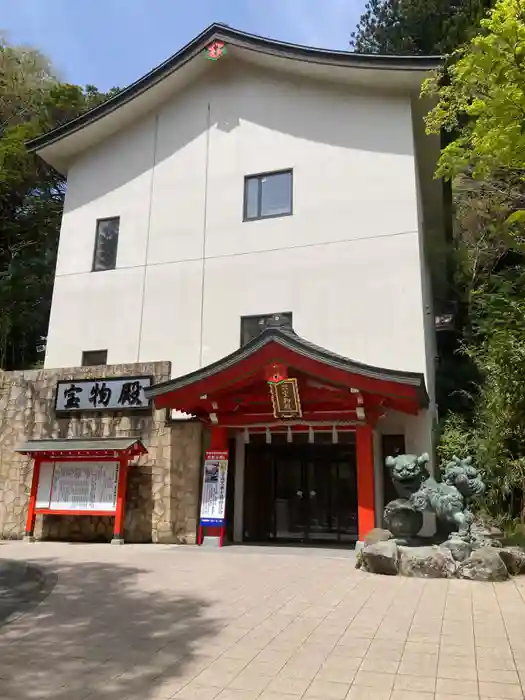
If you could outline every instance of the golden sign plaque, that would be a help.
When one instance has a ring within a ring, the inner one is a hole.
[[[302,418],[302,413],[297,378],[289,378],[276,382],[269,382],[270,389],[274,413],[274,418],[285,419]]]

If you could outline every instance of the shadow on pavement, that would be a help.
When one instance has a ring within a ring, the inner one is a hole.
[[[55,573],[45,574],[41,568],[37,566],[18,561],[0,559],[0,628],[12,621],[21,615],[35,607],[47,597],[56,584],[57,578]]]
[[[3,618],[8,622],[0,630],[0,696],[3,700],[49,698],[56,700],[79,700],[85,697],[104,700],[141,700],[168,698],[200,671],[199,665],[207,647],[210,654],[214,636],[224,623],[206,616],[208,603],[191,594],[171,596],[157,585],[149,572],[127,566],[90,563],[65,563],[48,559],[33,568],[43,571],[43,581],[38,597],[24,603],[24,609]]]

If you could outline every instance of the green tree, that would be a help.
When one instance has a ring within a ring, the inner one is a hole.
[[[437,104],[427,117],[427,129],[429,133],[440,133],[443,129],[455,136],[442,153],[436,175],[448,178],[467,172],[476,179],[483,180],[504,175],[511,195],[513,186],[520,191],[525,161],[525,134],[523,127],[525,116],[525,6],[521,0],[499,0],[488,17],[481,22],[482,32],[456,52],[456,61],[447,69],[446,80],[441,73],[426,81],[423,92],[437,99]]]
[[[65,179],[34,155],[28,153],[24,145],[27,140],[64,122],[104,100],[107,96],[98,92],[94,86],[80,87],[60,82],[53,73],[50,63],[41,53],[31,48],[11,46],[4,37],[0,42],[0,368],[11,369],[29,367],[39,359],[36,349],[42,338],[46,336],[60,223],[65,191]]]
[[[351,34],[351,46],[355,51],[365,53],[424,55],[439,55],[451,53],[458,46],[467,40],[476,32],[480,20],[494,3],[494,0],[369,0],[361,17],[357,29]]]
[[[477,291],[474,302],[473,341],[463,349],[478,369],[481,380],[478,397],[470,420],[459,414],[450,412],[444,423],[438,452],[443,460],[450,458],[451,454],[473,454],[477,462],[482,468],[487,488],[485,503],[487,510],[502,523],[525,516],[523,495],[525,491],[525,275],[522,269],[519,275],[494,275],[489,285]]]
[[[431,97],[437,103],[426,118],[428,133],[438,134],[444,131],[450,133],[449,142],[441,152],[436,175],[454,182],[456,195],[456,221],[457,233],[454,252],[457,277],[457,290],[471,311],[472,295],[490,285],[492,275],[506,268],[519,276],[524,263],[523,210],[525,206],[525,136],[522,131],[525,108],[525,16],[522,0],[499,0],[487,18],[481,21],[481,33],[455,52],[454,61],[427,81],[423,87],[423,94]],[[476,325],[475,316],[469,325]]]
[[[461,352],[476,368],[479,380],[470,395],[470,412],[450,413],[445,420],[439,449],[444,459],[459,445],[473,452],[484,472],[487,485],[486,505],[491,513],[502,521],[524,516],[525,464],[525,269],[523,224],[525,157],[525,139],[521,130],[525,113],[525,15],[521,0],[498,0],[488,17],[481,22],[480,33],[456,51],[450,64],[426,83],[423,92],[435,99],[436,105],[427,118],[427,130],[431,133],[449,132],[450,140],[441,155],[436,175],[453,181],[456,187],[458,210],[454,255],[458,291],[467,310],[467,320],[461,337]]]

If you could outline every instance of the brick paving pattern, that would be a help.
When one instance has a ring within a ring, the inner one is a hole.
[[[525,698],[525,577],[497,585],[457,581],[377,577],[353,569],[352,553],[342,551],[231,547],[220,550],[190,547],[128,545],[118,548],[107,545],[29,544],[0,542],[0,557],[33,560],[46,570],[53,591],[37,607],[22,614],[0,629],[0,700],[51,698],[55,700],[282,700],[401,700],[506,699]]]

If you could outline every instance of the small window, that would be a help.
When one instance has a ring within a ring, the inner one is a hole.
[[[93,350],[91,351],[84,351],[82,354],[82,366],[88,366],[107,365],[107,358],[108,350]]]
[[[241,318],[241,345],[245,345],[259,335],[269,327],[281,327],[292,328],[292,312],[285,313],[264,315],[258,316],[247,316]]]
[[[93,271],[113,270],[116,266],[120,217],[112,217],[114,218],[100,219],[97,221],[95,246],[93,264]]]
[[[252,176],[247,176],[245,180],[244,203],[244,220],[249,221],[258,219],[284,216],[292,214],[292,170],[283,171]]]

